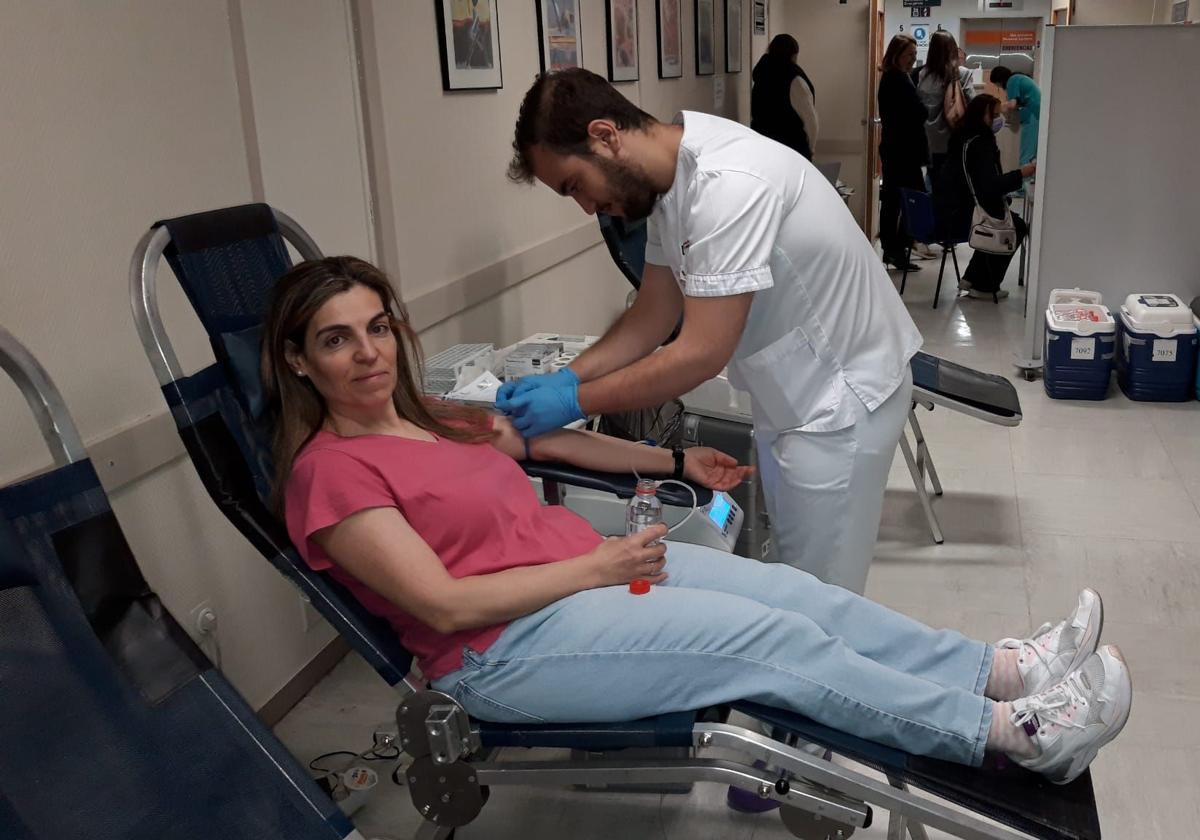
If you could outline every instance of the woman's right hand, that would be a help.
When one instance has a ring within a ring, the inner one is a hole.
[[[1037,166],[1036,161],[1031,161],[1031,162],[1021,167],[1020,171],[1023,178],[1033,177],[1036,173]]]
[[[624,585],[635,579],[644,579],[655,585],[668,577],[664,571],[666,547],[663,543],[648,545],[665,537],[668,530],[666,525],[659,524],[627,537],[610,537],[590,553],[579,558],[587,565],[589,578],[595,587]]]

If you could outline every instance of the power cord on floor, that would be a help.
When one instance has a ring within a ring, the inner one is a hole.
[[[376,732],[372,746],[358,754],[348,750],[332,751],[313,758],[308,764],[309,769],[317,774],[313,779],[348,816],[362,806],[370,795],[380,776],[362,762],[398,761],[401,754],[393,735]],[[346,757],[345,761],[324,764],[325,760]],[[393,772],[393,780],[397,779]]]

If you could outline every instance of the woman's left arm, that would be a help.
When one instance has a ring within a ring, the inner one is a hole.
[[[562,429],[526,441],[505,417],[495,417],[493,427],[494,434],[493,446],[516,460],[526,460],[528,442],[528,458],[539,461],[557,461],[596,471],[628,474],[635,471],[642,476],[668,477],[674,472],[674,459],[670,450],[631,442],[586,431]],[[727,490],[737,486],[753,472],[753,467],[739,465],[732,457],[708,447],[694,447],[684,450],[684,478],[711,489]]]

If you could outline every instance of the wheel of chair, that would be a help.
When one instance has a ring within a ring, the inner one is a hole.
[[[855,827],[831,820],[798,808],[782,805],[779,810],[781,820],[790,833],[801,840],[846,840],[854,834]]]

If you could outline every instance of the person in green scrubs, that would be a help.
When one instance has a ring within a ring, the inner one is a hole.
[[[1021,125],[1020,148],[1020,164],[1023,166],[1036,159],[1041,101],[1041,90],[1031,77],[1020,73],[1014,73],[1007,67],[999,66],[991,70],[990,77],[991,82],[1005,90],[1007,99],[1003,106],[1006,112],[1018,110]]]

